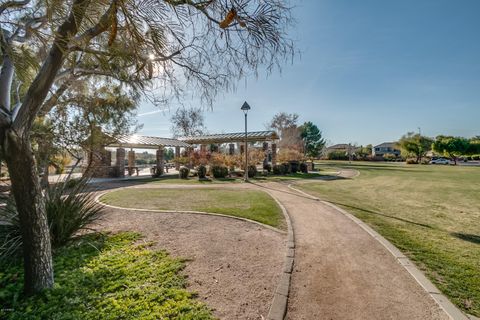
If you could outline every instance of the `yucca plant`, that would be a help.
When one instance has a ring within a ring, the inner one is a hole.
[[[103,212],[103,207],[94,200],[94,193],[87,191],[89,178],[82,178],[70,188],[67,187],[72,184],[68,181],[56,183],[46,190],[46,210],[52,246],[54,248],[58,248],[65,245],[76,238],[81,230],[88,230],[89,226],[100,218]],[[5,208],[0,211],[0,259],[5,260],[9,260],[18,255],[21,251],[21,237],[19,219],[12,197]]]

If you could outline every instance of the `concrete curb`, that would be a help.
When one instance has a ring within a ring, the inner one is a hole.
[[[113,209],[128,210],[140,212],[145,212],[168,213],[176,213],[193,214],[202,215],[215,216],[233,219],[251,223],[256,224],[267,229],[283,234],[287,234],[287,232],[283,230],[278,229],[269,225],[264,224],[260,222],[241,217],[232,216],[218,213],[188,210],[171,210],[149,209],[133,208],[116,206],[110,205],[99,200],[103,195],[107,194],[113,190],[105,192],[101,193],[94,198],[95,202],[105,207],[111,208]],[[119,188],[114,190],[124,189],[123,188]],[[124,188],[129,188],[128,186]]]
[[[412,261],[408,258],[397,248],[390,242],[362,221],[350,213],[339,207],[331,203],[322,200],[294,187],[291,184],[287,186],[293,190],[300,193],[305,196],[309,197],[310,199],[318,201],[338,211],[346,216],[359,226],[387,249],[395,258],[400,265],[409,273],[452,320],[478,320],[476,316],[467,315],[458,308],[444,295],[440,291],[415,265]]]
[[[291,280],[291,275],[293,270],[295,254],[295,242],[293,226],[288,212],[281,202],[269,191],[263,191],[270,195],[277,203],[283,212],[287,225],[287,230],[286,252],[284,260],[284,266],[276,289],[274,295],[267,317],[267,320],[282,320],[286,317],[288,302]]]

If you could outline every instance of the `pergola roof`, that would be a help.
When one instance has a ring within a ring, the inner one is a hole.
[[[184,142],[191,144],[201,144],[218,143],[241,142],[245,141],[245,135],[244,131],[239,133],[230,133],[218,134],[204,135],[184,137],[179,137],[178,139]],[[275,131],[257,131],[253,132],[247,132],[247,140],[251,142],[264,141],[268,141],[275,140],[279,138]]]
[[[148,136],[134,135],[129,136],[123,136],[117,139],[117,142],[110,144],[109,147],[135,148],[152,149],[156,149],[161,146],[164,147],[191,147],[188,143],[176,139],[166,138]]]

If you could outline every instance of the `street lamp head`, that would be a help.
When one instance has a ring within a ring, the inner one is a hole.
[[[242,111],[246,114],[248,111],[249,110],[251,109],[248,103],[245,101],[241,108]]]

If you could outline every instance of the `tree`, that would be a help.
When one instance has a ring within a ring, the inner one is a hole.
[[[309,121],[304,123],[300,128],[300,135],[303,140],[304,144],[304,152],[305,156],[310,157],[318,157],[318,156],[324,147],[326,143],[325,139],[322,138],[322,133],[316,125]]]
[[[205,130],[204,121],[203,110],[200,108],[192,108],[188,109],[184,108],[179,108],[171,118],[172,125],[171,129],[174,137],[185,136],[192,136],[199,135],[203,134]]]
[[[275,130],[279,133],[282,138],[285,133],[286,130],[290,128],[296,128],[297,126],[298,119],[299,115],[294,113],[292,114],[288,114],[284,112],[280,112],[276,114],[275,114],[271,122],[266,125],[267,128]]]
[[[433,139],[413,132],[409,132],[399,140],[397,144],[406,157],[411,156],[415,156],[418,164],[421,160],[432,147]]]
[[[88,0],[45,1],[13,0],[0,3],[0,49],[1,53],[0,82],[0,149],[9,169],[12,193],[16,203],[21,227],[25,269],[24,290],[27,295],[52,286],[54,281],[49,232],[45,211],[45,203],[39,181],[30,139],[32,126],[38,115],[48,113],[60,98],[69,91],[76,80],[88,81],[93,76],[103,78],[104,83],[117,83],[136,91],[154,103],[168,103],[171,97],[181,97],[184,88],[188,88],[210,103],[219,90],[232,88],[240,77],[258,70],[259,65],[266,65],[269,71],[278,66],[294,53],[293,45],[286,35],[291,20],[290,10],[282,0],[200,1],[165,0],[161,1],[117,0],[94,1]],[[35,70],[31,79],[23,70]],[[25,92],[21,97],[12,91]]]
[[[480,154],[480,136],[477,136],[470,139],[469,140],[469,146],[466,151],[466,154],[469,155],[476,155]]]
[[[436,137],[436,138],[432,145],[433,150],[445,156],[453,159],[456,166],[457,162],[457,157],[466,153],[468,149],[469,145],[468,139],[461,137],[445,136],[441,135]]]
[[[373,146],[370,144],[369,144],[365,146],[365,147],[361,145],[357,150],[356,153],[358,155],[359,159],[365,160],[370,156],[372,155],[372,150]]]

